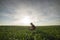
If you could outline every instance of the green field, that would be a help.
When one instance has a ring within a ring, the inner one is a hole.
[[[32,31],[33,30],[29,30],[29,26],[25,27],[27,26],[0,26],[0,40],[60,40],[60,26],[42,26],[36,27],[36,29]]]

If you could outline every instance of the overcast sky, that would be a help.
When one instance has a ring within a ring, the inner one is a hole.
[[[26,25],[22,23],[24,22],[20,21],[25,18],[23,17],[28,17],[29,16],[31,21],[36,25],[60,25],[60,0],[0,0],[0,25]],[[27,25],[29,25],[28,23]]]

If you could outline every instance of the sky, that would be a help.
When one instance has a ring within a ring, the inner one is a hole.
[[[43,25],[60,25],[60,0],[0,0],[0,25],[30,25],[31,22],[38,26]]]

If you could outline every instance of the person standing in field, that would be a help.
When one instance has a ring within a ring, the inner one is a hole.
[[[30,30],[35,30],[36,28],[34,24],[32,23],[30,23],[31,26]]]

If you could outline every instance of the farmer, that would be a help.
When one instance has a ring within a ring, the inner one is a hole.
[[[35,30],[36,28],[34,24],[33,23],[29,23],[31,24],[31,26],[30,30]]]

